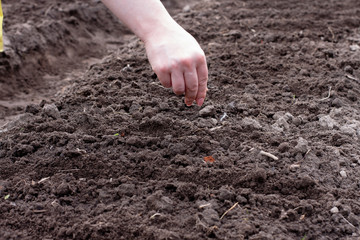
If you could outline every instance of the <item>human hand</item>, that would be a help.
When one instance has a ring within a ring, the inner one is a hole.
[[[172,87],[175,94],[180,95],[185,94],[185,103],[187,106],[191,106],[195,100],[199,106],[203,105],[206,96],[208,76],[208,70],[205,55],[199,44],[191,35],[178,25],[168,28],[155,30],[149,34],[147,38],[144,40],[148,58],[153,69],[163,86],[168,88]]]

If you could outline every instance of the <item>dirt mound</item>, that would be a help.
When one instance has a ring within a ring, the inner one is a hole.
[[[206,1],[176,14],[176,19],[200,41],[208,57],[209,71],[209,95],[204,107],[186,107],[181,98],[174,96],[170,90],[162,87],[148,64],[142,43],[135,38],[129,41],[119,50],[93,65],[54,102],[46,101],[26,106],[25,113],[2,129],[0,144],[0,212],[3,219],[0,223],[0,235],[5,239],[57,238],[62,239],[323,239],[357,239],[360,216],[359,192],[360,144],[360,89],[358,13],[360,7],[357,1],[327,2],[301,1],[226,1]]]

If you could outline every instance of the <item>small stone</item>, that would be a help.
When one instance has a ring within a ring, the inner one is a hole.
[[[300,117],[295,117],[292,121],[295,126],[298,126],[302,124],[302,121]]]
[[[206,208],[200,215],[202,216],[202,220],[205,221],[203,222],[209,226],[213,226],[218,224],[220,220],[219,215],[214,209],[210,208]]]
[[[186,5],[185,7],[184,5],[183,12],[189,12],[191,9],[190,5]]]
[[[334,208],[331,208],[330,212],[334,214],[338,213],[339,211],[340,210],[336,207],[332,207]]]
[[[169,197],[165,196],[163,196],[163,192],[159,190],[146,198],[146,203],[147,207],[153,210],[158,211],[170,211],[172,210],[174,206],[174,202]]]
[[[53,118],[56,119],[60,118],[60,113],[58,109],[55,104],[45,104],[43,108],[43,112],[48,116]]]
[[[203,128],[211,128],[215,126],[217,122],[216,118],[215,121],[214,120],[213,122],[214,118],[207,119],[201,118],[198,122],[198,127]]]
[[[338,98],[336,98],[332,101],[331,105],[334,107],[339,108],[343,106],[343,105],[342,101]]]
[[[298,142],[296,146],[295,147],[296,152],[304,154],[308,151],[308,141],[301,137],[298,140]]]
[[[61,183],[55,190],[55,194],[59,197],[64,197],[62,196],[70,195],[72,192],[70,188],[69,184],[65,183]]]
[[[360,49],[360,46],[356,44],[352,44],[354,45],[350,45],[350,47],[349,47],[351,51],[356,51]]]
[[[262,127],[258,121],[254,119],[247,117],[246,117],[242,120],[242,124],[247,127],[249,127],[253,129],[258,129],[258,130],[262,128]]]
[[[163,102],[159,104],[159,109],[162,111],[169,110],[170,108],[168,103]]]
[[[201,117],[214,116],[216,111],[215,106],[211,105],[205,107],[199,111],[199,114]]]
[[[341,170],[340,173],[341,177],[346,178],[347,178],[347,173],[343,170]]]
[[[345,125],[341,127],[340,126],[340,131],[345,134],[351,136],[355,136],[356,134],[356,130],[352,127],[349,125]]]
[[[277,130],[281,132],[285,130],[289,130],[290,126],[285,117],[281,117],[271,126],[276,130]]]
[[[328,115],[322,117],[321,116],[319,120],[320,126],[321,126],[328,129],[333,129],[337,124],[337,122]]]

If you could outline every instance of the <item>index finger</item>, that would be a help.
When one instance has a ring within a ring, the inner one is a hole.
[[[202,106],[205,100],[206,96],[207,87],[208,77],[208,70],[207,65],[205,57],[203,62],[197,67],[198,81],[198,92],[196,97],[196,101],[198,105],[198,106]]]

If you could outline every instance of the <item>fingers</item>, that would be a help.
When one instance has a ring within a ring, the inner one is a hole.
[[[202,106],[206,97],[208,77],[208,70],[204,54],[195,58],[187,59],[176,64],[171,67],[165,66],[162,68],[155,68],[154,70],[158,77],[161,83],[164,87],[168,88],[172,87],[175,94],[180,95],[185,94],[185,104],[190,107],[195,100],[198,106]]]
[[[191,69],[184,72],[185,88],[185,103],[187,106],[191,106],[196,98],[198,93],[198,75],[195,68]]]
[[[206,97],[207,88],[208,76],[208,70],[205,57],[204,58],[203,60],[197,68],[198,84],[198,89],[196,99],[195,99],[198,105],[198,106],[202,106]]]
[[[183,72],[178,70],[174,70],[171,74],[171,79],[173,90],[173,91],[176,95],[180,95],[184,93],[185,91],[185,84]]]
[[[155,73],[157,74],[156,75],[158,76],[159,80],[161,83],[165,88],[170,88],[172,87],[171,74],[167,71],[159,71]]]

